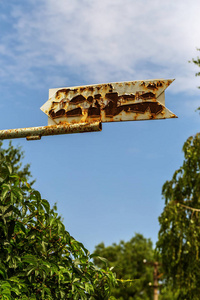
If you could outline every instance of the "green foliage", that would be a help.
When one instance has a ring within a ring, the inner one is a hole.
[[[97,245],[94,253],[99,256],[107,259],[109,267],[115,271],[116,275],[119,280],[119,285],[112,289],[112,293],[117,299],[122,300],[129,300],[152,299],[153,291],[149,286],[149,282],[153,282],[153,268],[148,265],[143,263],[143,260],[151,261],[153,260],[154,252],[152,248],[152,243],[150,239],[146,239],[140,234],[136,234],[130,241],[126,242],[122,241],[118,244],[112,244],[111,246],[105,247],[104,243]],[[94,263],[98,266],[102,268],[105,263],[105,259],[94,257]]]
[[[162,284],[160,288],[159,300],[177,300],[178,293],[176,292],[178,291],[173,291],[171,287],[171,285],[169,282],[166,287],[166,285],[163,286]]]
[[[0,298],[6,300],[22,299],[27,300],[46,299],[50,300],[63,299],[72,299],[76,300],[95,299],[101,300],[111,299],[110,294],[111,286],[116,284],[116,280],[114,275],[109,268],[100,269],[95,266],[91,260],[92,255],[84,247],[81,243],[77,241],[66,231],[61,219],[57,214],[55,205],[52,210],[47,200],[41,198],[40,193],[32,188],[27,182],[26,178],[30,176],[28,172],[28,168],[19,171],[21,155],[19,148],[13,157],[10,157],[10,153],[14,153],[15,149],[11,145],[11,149],[2,153],[0,160]]]
[[[165,199],[165,207],[163,212],[159,218],[160,225],[159,238],[157,244],[157,248],[160,252],[162,259],[163,266],[167,281],[172,281],[174,289],[179,291],[178,299],[199,299],[200,291],[200,234],[200,134],[198,134],[193,137],[188,138],[183,147],[184,156],[185,158],[183,164],[174,174],[171,181],[168,181],[164,184],[162,192]]]
[[[200,57],[199,59],[198,55],[196,59],[191,59],[193,60],[188,62],[193,63],[197,66],[200,67]],[[196,72],[195,75],[196,76],[200,76],[200,72]],[[197,109],[199,112],[200,108],[200,107],[198,107]],[[198,49],[197,47],[197,51],[200,51],[199,47]],[[199,89],[200,87],[200,86],[198,87]]]
[[[199,59],[198,55],[196,59],[191,59],[193,60],[189,62],[191,62],[198,66],[199,68],[200,66],[200,57]],[[198,72],[194,75],[199,76],[200,76],[200,72]],[[200,49],[197,48],[197,51],[200,51]],[[200,88],[200,87],[199,86],[199,88]]]
[[[0,156],[1,160],[8,161],[12,166],[13,172],[18,174],[20,178],[22,178],[26,180],[26,181],[30,181],[30,179],[32,176],[30,170],[30,164],[26,164],[25,166],[22,166],[22,161],[24,157],[24,153],[21,149],[21,147],[15,147],[13,146],[11,141],[10,140],[8,148],[3,148],[3,144],[1,140],[0,143]],[[32,186],[34,184],[35,180],[28,183]]]

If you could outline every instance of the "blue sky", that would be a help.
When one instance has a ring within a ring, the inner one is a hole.
[[[162,184],[172,177],[174,171],[181,165],[183,160],[182,147],[185,139],[199,131],[200,115],[194,110],[199,106],[200,90],[196,88],[200,83],[199,78],[194,75],[198,70],[189,60],[198,55],[196,48],[200,47],[199,27],[200,23],[199,14],[200,2],[196,0],[187,1],[173,0],[164,1],[152,0],[135,1],[131,0],[58,0],[0,1],[0,84],[1,98],[0,105],[1,111],[0,128],[5,129],[47,125],[47,116],[39,110],[48,97],[48,90],[52,88],[122,81],[140,80],[158,78],[172,78],[176,79],[166,91],[166,106],[179,117],[178,119],[104,124],[102,132],[44,137],[39,141],[13,140],[13,144],[22,146],[25,153],[25,162],[31,163],[32,176],[37,179],[35,186],[51,204],[57,202],[59,212],[62,216],[67,230],[91,251],[100,242],[104,241],[106,245],[123,240],[129,240],[137,231],[156,242],[159,228],[158,217],[162,212],[164,204],[161,195]]]

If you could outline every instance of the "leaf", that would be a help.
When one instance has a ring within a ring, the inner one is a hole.
[[[42,199],[42,204],[45,209],[47,214],[49,214],[50,210],[50,205],[48,201],[44,199]]]
[[[13,205],[9,205],[4,208],[6,208],[4,212],[3,213],[4,217],[9,216],[10,216],[10,212],[13,211]]]
[[[0,198],[2,202],[5,198],[6,198],[8,193],[10,190],[10,186],[8,185],[2,189],[2,192]]]
[[[8,228],[8,239],[10,239],[14,232],[15,225],[15,221],[13,220],[12,219],[9,223]]]
[[[106,264],[104,265],[107,265],[108,261],[106,258],[98,256],[98,259],[102,261],[102,262]]]
[[[90,258],[98,257],[99,255],[96,253],[92,253],[90,256]]]
[[[2,275],[3,279],[6,279],[7,277],[7,273],[5,268],[1,263],[0,268],[0,275]]]
[[[0,176],[0,183],[2,183],[5,179],[5,177]]]
[[[9,173],[10,174],[12,174],[12,167],[11,163],[7,163],[6,166]]]
[[[19,209],[17,207],[13,206],[12,207],[13,211],[16,215],[16,217],[21,217],[21,213]]]
[[[33,255],[28,254],[22,257],[22,261],[28,263],[36,265],[37,261],[37,258]]]
[[[27,278],[30,274],[31,276],[31,273],[35,271],[35,267],[31,267],[33,268],[30,268],[26,275],[27,275]]]
[[[42,248],[44,253],[46,253],[46,248],[48,245],[49,244],[43,241],[41,243]]]
[[[31,198],[37,200],[41,200],[41,193],[40,195],[39,191],[35,190],[33,190],[31,194]]]
[[[19,283],[19,278],[16,276],[12,276],[14,277],[10,277],[9,280],[9,281]]]
[[[16,295],[20,295],[21,293],[19,289],[20,288],[12,287],[11,291],[15,293]]]
[[[10,290],[11,286],[9,282],[5,281],[2,283],[1,282],[1,287],[2,289],[6,289]]]

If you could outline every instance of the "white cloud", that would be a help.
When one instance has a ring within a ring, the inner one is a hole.
[[[12,5],[11,16],[10,30],[4,33],[0,43],[0,52],[6,60],[0,59],[2,70],[0,76],[8,77],[14,80],[28,80],[32,82],[37,81],[35,69],[42,71],[54,68],[54,77],[59,76],[55,73],[60,68],[67,74],[69,69],[83,74],[84,80],[90,82],[101,82],[121,80],[131,80],[153,78],[177,78],[172,91],[187,91],[194,90],[198,85],[198,79],[194,78],[195,67],[188,64],[188,60],[197,55],[195,48],[199,46],[198,30],[200,23],[198,12],[200,8],[200,2],[196,0],[187,1],[175,0],[162,1],[154,0],[149,1],[117,0],[72,0],[44,0],[30,3],[34,6],[30,10],[22,4]]]

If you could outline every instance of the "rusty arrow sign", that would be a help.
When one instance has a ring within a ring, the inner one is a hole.
[[[173,79],[163,80],[165,79],[150,80],[112,83],[83,86],[52,89],[49,90],[49,100],[40,108],[48,117],[48,126],[4,130],[0,130],[0,139],[5,139],[25,137],[29,140],[38,140],[42,136],[97,131],[102,130],[101,123],[104,122],[129,121],[174,118],[177,116],[165,107],[165,90],[173,81]]]
[[[175,118],[176,116],[165,107],[165,96],[164,91],[174,80],[169,80],[157,79],[155,80],[135,81],[103,84],[75,87],[55,89],[51,89],[49,92],[50,99],[40,108],[49,118],[48,125],[65,123],[72,124],[82,123],[84,122],[89,123],[98,121],[103,122],[130,121],[156,119]]]

